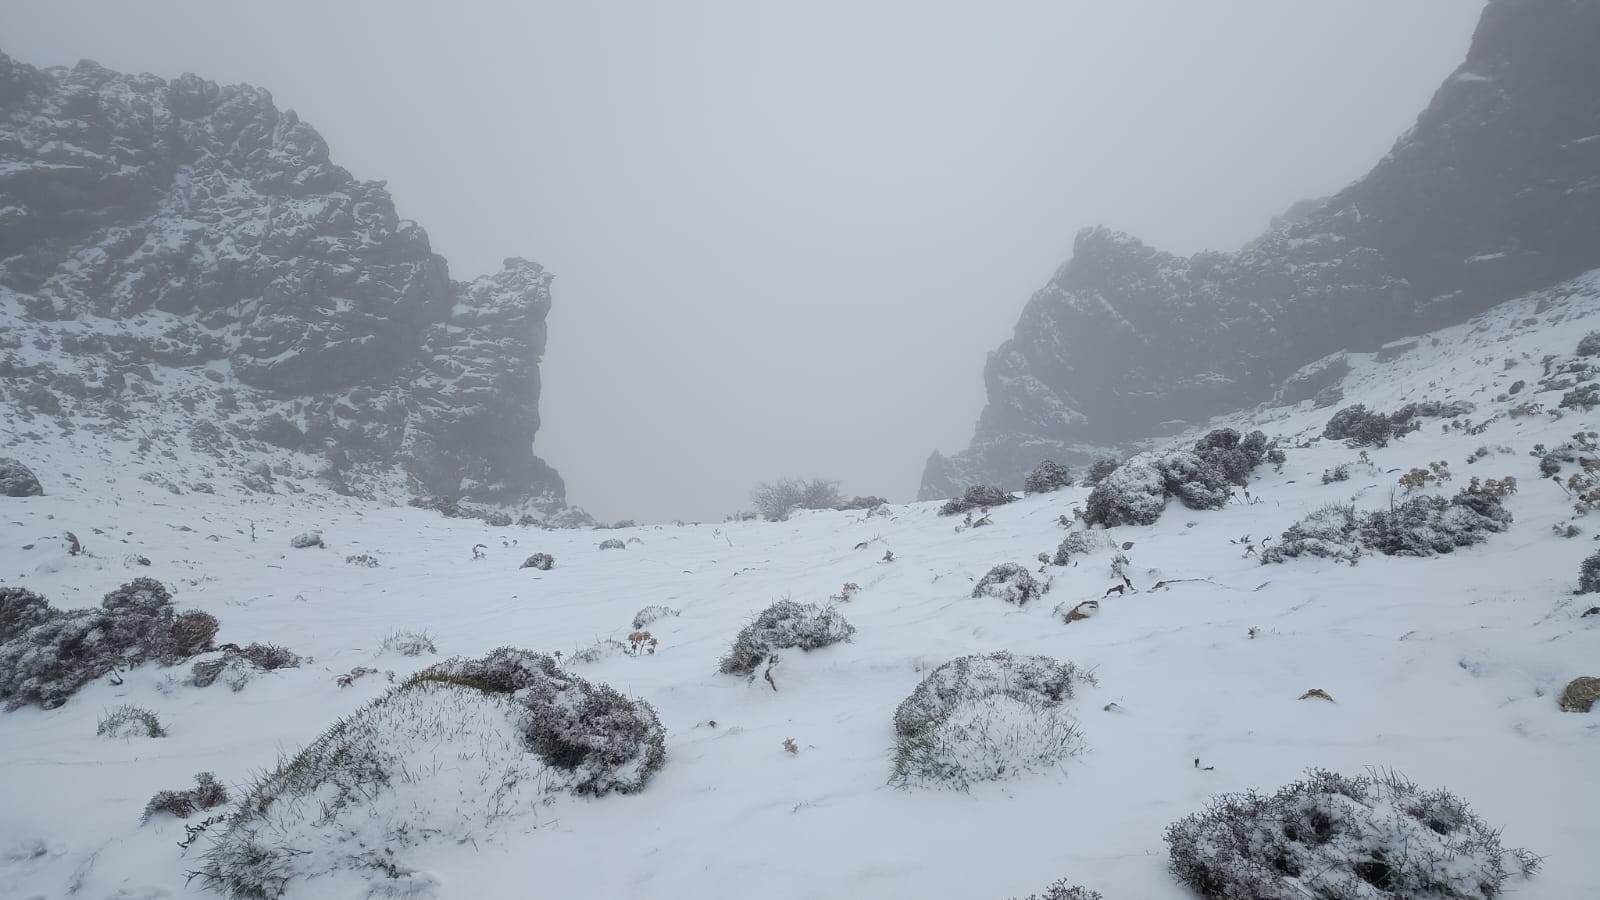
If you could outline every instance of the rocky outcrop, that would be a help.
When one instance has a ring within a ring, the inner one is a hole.
[[[141,399],[189,388],[183,372],[215,387],[189,399],[189,429],[208,423],[216,432],[201,441],[219,452],[269,446],[322,456],[330,476],[346,488],[398,464],[416,493],[493,502],[562,501],[560,476],[532,454],[551,276],[534,263],[513,258],[501,272],[469,282],[454,282],[420,226],[400,219],[382,182],[359,181],[335,164],[317,132],[256,87],[220,86],[189,74],[174,80],[118,74],[86,61],[70,69],[36,69],[0,55],[0,319],[11,338],[0,338],[5,398],[23,415],[136,416]]]
[[[1238,252],[1177,257],[1105,228],[1079,233],[1071,260],[1028,302],[1012,338],[991,355],[984,370],[988,399],[970,449],[950,458],[935,453],[926,466],[920,497],[949,497],[969,483],[988,482],[1015,488],[1042,458],[1081,463],[1113,446],[1147,438],[1267,399],[1300,367],[1343,350],[1373,351],[1391,339],[1463,320],[1502,300],[1572,278],[1600,261],[1600,83],[1600,3],[1490,0],[1463,65],[1447,79],[1413,127],[1367,176],[1326,201],[1297,204],[1258,239]]]
[[[11,458],[0,458],[0,496],[13,497],[39,496],[43,494],[42,486],[34,472],[18,460]]]

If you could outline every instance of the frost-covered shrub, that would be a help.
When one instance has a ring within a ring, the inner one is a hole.
[[[1483,542],[1489,534],[1506,531],[1512,520],[1510,512],[1505,510],[1499,498],[1488,494],[1462,491],[1449,499],[1433,495],[1413,497],[1398,504],[1393,509],[1372,511],[1365,516],[1359,529],[1362,545],[1390,556],[1428,556]]]
[[[1231,900],[1303,900],[1308,897],[1359,900],[1484,900],[1498,896],[1507,877],[1499,833],[1485,824],[1461,799],[1444,790],[1425,791],[1394,773],[1348,777],[1324,770],[1311,770],[1306,779],[1289,784],[1270,795],[1232,794],[1215,797],[1205,811],[1186,817],[1166,829],[1171,871],[1178,879],[1204,897]],[[1538,859],[1523,851],[1510,851],[1527,876],[1537,868]]]
[[[1351,463],[1342,463],[1332,469],[1328,469],[1324,471],[1321,477],[1321,483],[1325,485],[1349,480],[1352,467]]]
[[[1065,878],[1050,885],[1041,894],[1032,894],[1020,900],[1103,900],[1103,895],[1099,892],[1087,889],[1077,885],[1069,885]]]
[[[1393,424],[1402,428],[1413,425],[1416,418],[1456,418],[1472,414],[1476,409],[1476,405],[1469,401],[1462,400],[1452,401],[1427,400],[1407,403],[1388,416]],[[1397,429],[1396,434],[1403,433]]]
[[[261,672],[298,667],[301,657],[285,648],[271,644],[252,643],[242,648],[232,644],[224,645],[222,657],[196,662],[192,667],[189,683],[198,687],[208,687],[220,680],[234,692],[238,692]]]
[[[1588,557],[1580,564],[1578,593],[1582,594],[1589,593],[1600,593],[1600,550]]]
[[[228,800],[228,792],[212,772],[202,772],[195,775],[196,787],[185,790],[164,790],[154,795],[145,807],[141,821],[146,822],[155,815],[165,813],[180,818],[186,818],[198,811],[224,805]]]
[[[378,558],[371,554],[365,553],[360,554],[348,555],[344,561],[348,564],[369,568],[376,568],[380,564]]]
[[[387,653],[391,652],[410,657],[437,653],[437,648],[431,636],[425,632],[409,631],[391,631],[382,640],[381,651]]]
[[[1120,460],[1110,457],[1099,457],[1089,467],[1083,480],[1084,485],[1092,487],[1097,485],[1118,468],[1121,464]]]
[[[1071,697],[1076,681],[1089,681],[1073,664],[1042,655],[1015,655],[1006,650],[958,657],[938,667],[926,675],[916,688],[897,708],[893,719],[896,733],[902,737],[911,735],[942,718],[962,700],[980,701],[997,695],[1044,705],[1056,704]]]
[[[626,544],[623,540],[615,538],[609,538],[599,543],[598,548],[602,550],[626,549]]]
[[[467,686],[490,693],[515,693],[513,700],[520,709],[514,721],[528,749],[553,768],[566,772],[574,793],[601,796],[612,792],[637,793],[665,762],[665,732],[651,704],[629,698],[607,685],[597,685],[561,668],[555,657],[503,646],[479,660],[453,659],[425,669],[407,681],[407,687],[431,681]]]
[[[295,535],[290,541],[290,546],[295,549],[322,548],[326,546],[320,531],[312,530]]]
[[[757,512],[770,521],[783,521],[796,509],[818,510],[833,509],[839,506],[842,499],[838,491],[838,482],[822,479],[801,480],[784,478],[774,482],[761,483],[751,494],[751,500]]]
[[[831,608],[784,599],[772,604],[739,632],[720,664],[720,671],[726,674],[750,674],[777,650],[791,648],[809,651],[848,640],[856,631],[837,611]]]
[[[23,588],[0,586],[0,645],[20,636],[32,628],[60,615],[60,611],[53,609],[43,596]]]
[[[159,738],[167,736],[167,732],[160,722],[156,713],[146,708],[132,705],[124,705],[107,711],[97,723],[97,735],[105,737],[122,738]]]
[[[991,508],[1013,502],[1016,498],[1010,493],[992,485],[974,485],[966,489],[961,497],[949,499],[939,510],[938,514],[942,516],[958,515],[974,509]]]
[[[1564,394],[1558,406],[1563,409],[1576,409],[1584,411],[1591,410],[1600,405],[1600,383],[1590,383],[1572,389]]]
[[[1158,520],[1168,497],[1176,497],[1190,509],[1217,509],[1229,502],[1235,486],[1245,486],[1253,471],[1270,456],[1276,463],[1282,456],[1260,430],[1243,436],[1231,428],[1213,430],[1198,441],[1191,450],[1181,450],[1161,455],[1144,453],[1128,461],[1097,484],[1086,502],[1085,521],[1110,527],[1123,524],[1150,525]]]
[[[1331,418],[1324,430],[1323,437],[1335,440],[1343,440],[1351,447],[1372,446],[1384,447],[1396,433],[1396,425],[1389,416],[1369,410],[1361,403],[1338,410]]]
[[[1282,533],[1281,543],[1264,549],[1259,556],[1263,563],[1281,563],[1290,558],[1306,555],[1354,562],[1361,554],[1358,536],[1362,518],[1351,504],[1332,504],[1314,511]]]
[[[554,560],[553,556],[547,553],[536,553],[529,556],[519,568],[534,568],[541,571],[548,571],[552,569],[554,564]]]
[[[1099,543],[1097,537],[1089,532],[1081,531],[1074,531],[1068,533],[1059,544],[1052,561],[1052,565],[1061,566],[1069,565],[1074,557],[1086,555],[1094,551]]]
[[[18,619],[37,623],[0,645],[0,697],[11,710],[31,703],[48,709],[58,707],[82,686],[118,668],[129,668],[152,661],[169,666],[209,649],[216,630],[216,618],[202,612],[189,611],[179,614],[172,607],[170,593],[155,579],[138,578],[105,595],[100,608],[59,611],[40,606],[27,596],[17,600]]]
[[[1024,494],[1048,493],[1073,485],[1070,469],[1052,460],[1043,460],[1024,480]]]
[[[1158,520],[1166,502],[1166,490],[1164,474],[1156,467],[1156,459],[1147,454],[1141,454],[1121,465],[1099,482],[1090,493],[1085,505],[1085,521],[1090,524],[1099,524],[1109,527],[1121,525],[1151,525]]]
[[[842,500],[832,508],[842,511],[855,511],[870,510],[887,505],[889,501],[885,498],[874,495],[857,495],[847,500]]]
[[[1045,587],[1040,584],[1025,567],[1014,563],[1002,563],[991,568],[975,586],[971,596],[977,598],[986,596],[993,597],[1021,606],[1040,597],[1045,591]]]
[[[1576,348],[1577,355],[1582,356],[1600,356],[1600,331],[1595,331],[1587,334],[1580,340]]]
[[[0,458],[0,496],[17,497],[38,496],[43,494],[42,486],[34,472],[18,460],[13,458]]]
[[[1074,680],[1086,680],[1072,665],[1044,656],[1018,656],[1002,651],[989,654],[960,657],[930,672],[896,710],[894,721],[897,737],[891,782],[900,785],[926,785],[966,789],[970,784],[1053,768],[1083,748],[1076,721],[1059,705],[1072,694]]]
[[[662,605],[649,605],[639,610],[632,620],[632,628],[636,630],[645,628],[653,622],[666,617],[675,617],[681,614],[679,610]]]

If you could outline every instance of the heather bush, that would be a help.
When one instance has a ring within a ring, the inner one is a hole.
[[[1350,447],[1386,446],[1391,438],[1396,436],[1396,424],[1389,416],[1369,410],[1361,403],[1338,410],[1332,417],[1324,429],[1323,436],[1335,440],[1343,440]]]
[[[97,735],[104,737],[123,738],[159,738],[167,736],[167,732],[160,722],[156,713],[146,708],[132,705],[123,705],[107,711],[97,723]]]
[[[1587,334],[1580,340],[1576,348],[1577,355],[1582,356],[1600,356],[1600,331],[1595,331]]]
[[[1282,563],[1288,559],[1306,555],[1352,562],[1359,558],[1361,552],[1357,536],[1363,520],[1351,504],[1330,504],[1311,513],[1285,530],[1278,544],[1263,549],[1260,555],[1262,563]]]
[[[626,543],[622,540],[615,538],[609,538],[599,543],[598,548],[602,550],[626,549]]]
[[[1350,474],[1352,467],[1351,463],[1342,463],[1332,469],[1324,470],[1321,479],[1321,483],[1325,485],[1349,480]]]
[[[1562,409],[1574,409],[1586,412],[1600,406],[1600,383],[1589,383],[1569,390],[1562,397],[1558,405]]]
[[[1385,555],[1422,557],[1451,552],[1455,549],[1483,542],[1489,534],[1505,531],[1512,521],[1511,513],[1504,508],[1499,497],[1463,490],[1450,499],[1429,495],[1410,498],[1387,510],[1379,510],[1366,514],[1360,526],[1361,544]]]
[[[1012,563],[1003,563],[993,567],[978,582],[970,595],[974,598],[987,596],[998,598],[1021,607],[1042,596],[1046,588],[1039,583],[1025,567]]]
[[[1050,460],[1043,460],[1024,480],[1024,494],[1050,493],[1072,485],[1073,481],[1070,470],[1065,466]]]
[[[554,564],[554,560],[553,556],[547,553],[536,553],[529,556],[522,564],[519,568],[534,568],[541,571],[548,571],[552,569]]]
[[[887,505],[889,501],[885,498],[874,495],[858,495],[846,500],[841,500],[832,508],[842,511],[855,511],[870,510]]]
[[[1499,895],[1506,880],[1505,858],[1512,855],[1526,877],[1538,868],[1538,859],[1524,851],[1508,851],[1501,845],[1498,831],[1487,826],[1461,799],[1445,790],[1425,791],[1392,772],[1350,777],[1319,769],[1269,795],[1229,794],[1214,798],[1205,810],[1174,823],[1166,832],[1172,874],[1203,897],[1227,900],[1303,900],[1308,897],[1358,900],[1485,900]]]
[[[1084,531],[1072,531],[1067,534],[1060,543],[1052,560],[1052,565],[1063,566],[1069,565],[1074,557],[1086,555],[1093,552],[1101,542],[1094,534]]]
[[[426,631],[397,631],[387,633],[381,643],[381,651],[387,653],[397,653],[404,656],[411,657],[437,653],[437,648],[431,636]]]
[[[208,687],[220,680],[234,692],[239,692],[260,673],[285,668],[297,668],[302,660],[300,656],[280,646],[269,644],[251,643],[241,648],[232,644],[224,645],[222,657],[197,662],[192,666],[189,683],[197,687]]]
[[[958,515],[974,509],[991,508],[1013,502],[1016,498],[1010,493],[992,485],[974,485],[966,489],[961,497],[949,499],[939,510],[938,514],[942,516]]]
[[[1083,480],[1085,485],[1092,487],[1097,485],[1118,468],[1121,464],[1120,460],[1110,457],[1100,457],[1093,462],[1088,469]]]
[[[633,629],[637,630],[645,628],[652,623],[666,617],[675,617],[681,614],[679,610],[662,605],[649,605],[639,610],[633,618],[631,624]]]
[[[322,548],[326,546],[320,531],[313,530],[301,533],[291,538],[290,545],[294,549]]]
[[[1233,429],[1223,428],[1207,433],[1190,449],[1161,454],[1147,453],[1134,457],[1101,480],[1090,493],[1085,510],[1085,522],[1111,527],[1119,525],[1151,525],[1159,519],[1168,497],[1175,497],[1191,509],[1219,509],[1231,499],[1234,487],[1246,485],[1251,474],[1265,460],[1281,461],[1281,455],[1260,430],[1243,436]]]
[[[163,813],[172,815],[178,818],[186,818],[198,811],[223,805],[228,802],[228,792],[212,772],[202,772],[195,775],[196,787],[185,790],[165,790],[157,793],[148,801],[140,821],[146,822],[155,815]]]
[[[0,645],[19,637],[31,629],[59,615],[59,611],[51,608],[43,596],[23,588],[0,586]]]
[[[809,651],[848,640],[856,631],[835,609],[783,599],[772,604],[739,632],[720,664],[720,671],[726,674],[751,674],[777,650],[793,648]]]
[[[1103,895],[1099,892],[1087,889],[1077,885],[1069,885],[1065,878],[1050,885],[1041,894],[1032,894],[1020,900],[1103,900]]]
[[[131,668],[151,661],[170,666],[209,649],[218,624],[212,615],[196,611],[175,612],[168,589],[152,578],[138,578],[106,594],[99,609],[53,610],[29,592],[9,593],[0,599],[0,613],[17,628],[26,622],[34,623],[0,645],[0,698],[10,710],[30,704],[50,709],[61,705],[84,685],[119,668]]]
[[[1579,586],[1578,593],[1582,594],[1591,593],[1600,593],[1600,551],[1598,551],[1581,562],[1579,572]]]
[[[1015,655],[1007,651],[958,657],[930,671],[910,695],[898,706],[894,715],[895,732],[902,737],[914,734],[943,717],[959,702],[965,700],[980,701],[997,695],[1044,705],[1056,704],[1071,697],[1076,683],[1091,681],[1072,664],[1041,655]]]

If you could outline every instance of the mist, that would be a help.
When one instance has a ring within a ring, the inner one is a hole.
[[[386,180],[402,216],[421,222],[459,280],[494,269],[505,256],[528,256],[557,274],[536,451],[562,471],[570,500],[602,518],[717,520],[744,506],[755,483],[783,476],[838,478],[845,492],[911,499],[927,453],[964,447],[983,402],[984,356],[1011,333],[1018,311],[1068,256],[1077,229],[1104,222],[1172,252],[1237,248],[1295,200],[1332,193],[1367,170],[1406,128],[1462,56],[1483,3],[1457,0],[1193,3],[1188,1],[957,4],[816,2],[786,7],[751,3],[458,5],[382,2],[235,4],[157,0],[142,3],[12,0],[0,10],[6,52],[35,65],[69,65],[85,57],[115,69],[259,84],[323,133],[337,162],[363,178]]]

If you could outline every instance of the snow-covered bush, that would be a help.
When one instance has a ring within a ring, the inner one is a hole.
[[[1084,531],[1071,531],[1060,542],[1051,563],[1057,566],[1065,566],[1070,564],[1073,557],[1086,555],[1094,551],[1100,542],[1095,535]]]
[[[872,510],[887,505],[889,501],[885,498],[874,495],[857,495],[847,500],[842,500],[834,505],[834,509],[842,511],[853,511]]]
[[[529,556],[522,564],[519,568],[534,568],[541,571],[548,571],[552,569],[554,564],[554,560],[553,556],[547,553],[536,553]]]
[[[1121,465],[1121,461],[1112,457],[1099,457],[1089,467],[1083,480],[1084,485],[1092,487],[1097,485],[1113,472]]]
[[[1587,334],[1580,340],[1576,348],[1577,355],[1582,356],[1600,356],[1600,331],[1595,331]]]
[[[175,612],[168,590],[155,579],[138,578],[105,595],[100,609],[55,610],[40,606],[31,596],[11,595],[16,609],[15,623],[30,621],[36,623],[0,646],[0,697],[11,710],[30,703],[51,709],[61,705],[82,686],[118,668],[129,668],[151,661],[170,666],[209,649],[218,624],[212,615],[196,611]]]
[[[1330,504],[1312,512],[1283,532],[1280,544],[1263,549],[1260,555],[1262,563],[1281,563],[1291,558],[1307,555],[1353,562],[1361,555],[1358,536],[1362,518],[1351,504]]]
[[[60,611],[53,609],[43,596],[23,588],[0,586],[0,645],[10,641],[52,618],[60,615]]]
[[[1165,477],[1156,464],[1158,459],[1150,454],[1141,454],[1122,464],[1096,484],[1086,501],[1084,518],[1087,523],[1114,527],[1120,525],[1151,525],[1158,520],[1166,502]]]
[[[1449,401],[1426,400],[1406,403],[1388,417],[1396,427],[1395,435],[1420,425],[1413,420],[1420,418],[1456,418],[1472,414],[1476,409],[1476,404],[1466,400]]]
[[[626,549],[626,544],[623,540],[615,538],[609,538],[599,543],[598,548],[602,550]]]
[[[930,672],[896,710],[894,721],[897,737],[891,782],[900,785],[927,785],[965,789],[973,783],[1053,768],[1083,748],[1076,722],[1060,704],[1071,696],[1075,680],[1087,680],[1073,665],[1043,656],[1017,656],[1001,651],[989,654],[960,657]]]
[[[791,648],[809,651],[848,640],[856,631],[837,611],[831,608],[784,599],[772,604],[739,632],[720,664],[720,671],[726,674],[750,674],[777,650]]]
[[[1218,509],[1230,500],[1235,486],[1245,486],[1252,472],[1269,457],[1281,464],[1281,455],[1260,430],[1243,436],[1231,428],[1213,430],[1197,441],[1193,448],[1161,454],[1147,453],[1134,457],[1098,482],[1086,502],[1085,521],[1106,526],[1154,524],[1159,518],[1169,496],[1176,497],[1190,509]]]
[[[1024,479],[1024,494],[1048,493],[1073,485],[1070,469],[1052,460],[1044,460]]]
[[[632,626],[635,630],[644,628],[658,620],[670,616],[674,617],[680,614],[679,610],[662,605],[650,605],[640,609],[632,619]]]
[[[1325,485],[1349,480],[1352,467],[1351,463],[1342,463],[1331,469],[1324,470],[1321,479],[1321,483]]]
[[[1025,567],[1014,563],[1002,563],[991,568],[976,585],[971,595],[974,598],[989,596],[1020,606],[1039,598],[1045,591],[1045,587],[1040,584]]]
[[[1600,406],[1600,383],[1589,383],[1569,390],[1562,397],[1558,405],[1560,409],[1575,409],[1583,411],[1588,411]]]
[[[1506,879],[1505,858],[1498,831],[1487,826],[1461,799],[1444,790],[1425,791],[1392,772],[1349,777],[1320,769],[1270,795],[1232,794],[1215,797],[1205,811],[1186,817],[1166,829],[1171,871],[1178,879],[1204,897],[1231,900],[1303,900],[1307,898],[1481,900],[1498,896]],[[1522,851],[1510,851],[1526,876],[1538,867],[1537,858]]]
[[[1077,885],[1069,885],[1065,878],[1050,885],[1041,894],[1032,894],[1020,900],[1103,900],[1103,895],[1099,892],[1087,889]]]
[[[250,643],[242,648],[232,644],[224,645],[221,657],[197,662],[192,667],[189,683],[197,687],[208,687],[220,680],[234,692],[238,692],[261,672],[298,667],[301,657],[285,648],[271,644]]]
[[[146,806],[140,821],[145,822],[159,813],[165,813],[180,818],[187,818],[197,811],[216,807],[228,803],[228,792],[212,772],[201,772],[195,775],[196,787],[184,790],[163,790],[154,795]]]
[[[0,496],[14,497],[38,496],[43,494],[42,486],[33,471],[15,458],[0,458]]]
[[[770,521],[783,521],[796,509],[818,510],[833,509],[839,506],[842,499],[838,491],[838,482],[822,479],[801,480],[784,478],[777,481],[759,484],[750,494],[752,502],[757,512]]]
[[[160,722],[156,713],[146,708],[132,705],[123,705],[107,711],[97,723],[97,735],[105,737],[122,738],[158,738],[167,736],[167,732]]]
[[[290,546],[295,549],[322,548],[326,546],[320,531],[312,530],[295,535],[290,541]]]
[[[377,568],[380,564],[377,557],[368,553],[347,555],[345,562],[351,565],[355,565],[368,568]]]
[[[1580,564],[1578,593],[1582,594],[1600,592],[1600,550],[1587,558]]]
[[[942,516],[958,515],[974,509],[990,508],[1010,503],[1016,499],[1012,494],[998,487],[989,485],[974,485],[966,489],[960,497],[950,499],[939,509],[938,514]]]
[[[382,640],[381,651],[387,653],[391,652],[410,657],[437,653],[437,648],[431,636],[425,632],[409,631],[390,631]]]
[[[1361,403],[1338,410],[1325,427],[1323,434],[1325,438],[1344,441],[1350,447],[1375,446],[1386,446],[1391,438],[1396,435],[1396,424],[1388,415],[1370,411]]]
[[[548,765],[566,774],[574,793],[601,796],[611,792],[636,793],[665,762],[665,732],[651,704],[629,698],[607,685],[597,685],[562,669],[555,657],[504,646],[477,660],[455,658],[423,670],[406,682],[407,687],[432,681],[465,686],[492,693],[510,693],[519,709],[515,721],[527,747]]]
[[[1410,498],[1387,510],[1377,510],[1365,515],[1360,528],[1361,544],[1385,555],[1422,557],[1451,552],[1455,549],[1483,542],[1489,534],[1506,531],[1513,518],[1496,496],[1463,490],[1448,500],[1435,494]]]

